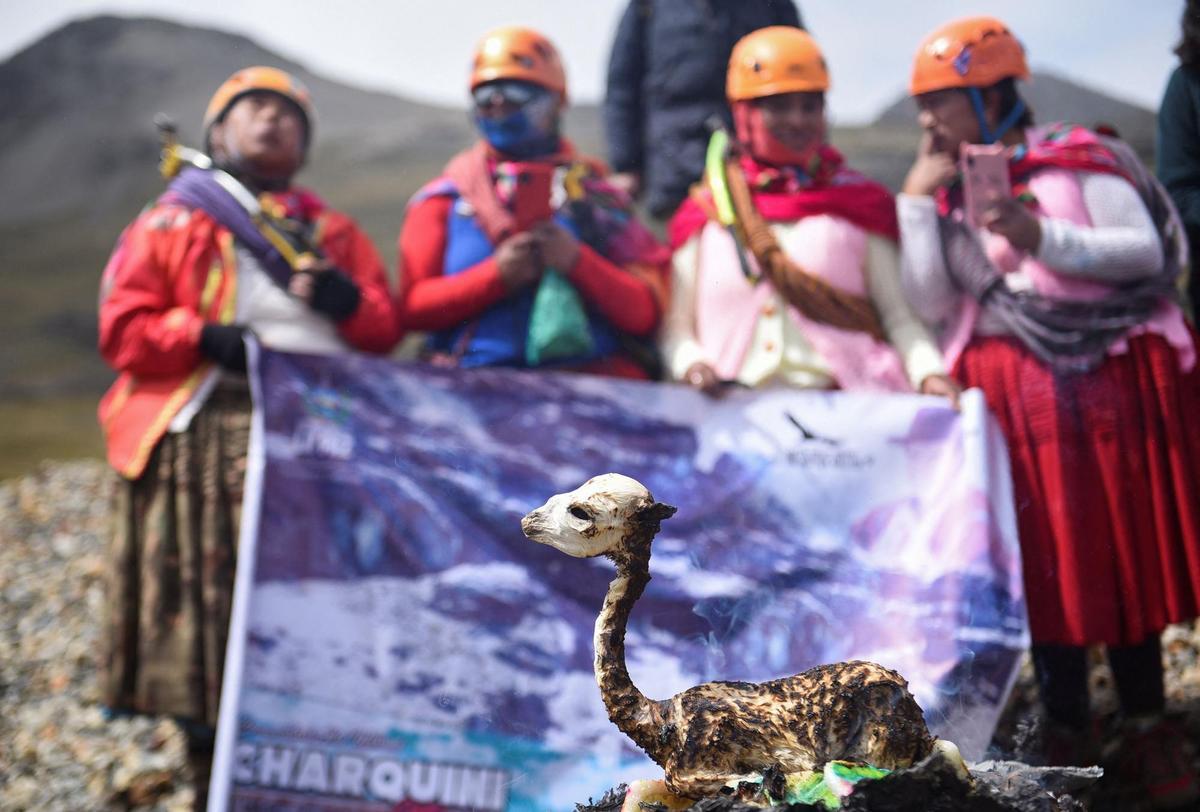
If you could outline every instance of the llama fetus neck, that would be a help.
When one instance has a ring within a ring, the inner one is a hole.
[[[617,575],[611,582],[595,626],[594,640],[595,654],[594,669],[601,695],[610,719],[655,761],[661,764],[659,735],[662,717],[657,704],[644,696],[634,684],[627,670],[625,654],[625,636],[630,613],[649,581],[649,555],[650,539],[646,539],[610,556],[617,565]]]

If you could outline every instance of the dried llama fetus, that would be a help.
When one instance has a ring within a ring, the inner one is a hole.
[[[873,663],[858,661],[819,666],[790,677],[759,683],[717,681],[698,685],[665,700],[650,700],[633,684],[625,664],[624,639],[631,610],[648,583],[651,545],[662,521],[675,513],[674,507],[656,502],[642,483],[617,473],[594,477],[573,492],[557,495],[524,517],[521,525],[526,537],[576,557],[608,556],[618,567],[595,625],[595,673],[610,720],[663,768],[668,789],[691,799],[715,794],[732,778],[777,767],[787,773],[820,769],[831,760],[858,761],[891,770],[909,766],[931,753],[934,743],[920,709],[900,674]]]

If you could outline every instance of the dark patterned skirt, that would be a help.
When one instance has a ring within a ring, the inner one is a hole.
[[[1175,350],[1160,336],[1149,334],[1131,338],[1127,353],[1108,357],[1098,369],[1082,375],[1055,375],[1017,340],[1003,337],[976,337],[963,353],[955,373],[964,386],[980,386],[1008,441],[1032,637],[1037,643],[1134,645],[1163,630],[1167,624],[1195,618],[1200,612],[1200,402],[1200,367],[1182,374]]]
[[[251,409],[246,381],[222,381],[183,434],[167,434],[155,449],[142,476],[136,481],[121,480],[116,490],[107,582],[108,594],[102,690],[105,704],[117,710],[173,715],[211,726],[216,722],[231,609]]]

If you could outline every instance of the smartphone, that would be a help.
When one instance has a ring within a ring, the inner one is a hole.
[[[1011,184],[1006,150],[1003,145],[983,145],[969,144],[962,147],[960,158],[960,165],[963,181],[964,207],[968,223],[977,228],[982,227],[983,214],[993,199],[1011,197]]]
[[[539,162],[504,162],[497,166],[498,186],[502,198],[517,221],[517,231],[524,232],[537,223],[550,219],[553,213],[551,202],[552,183],[556,167],[552,164]]]

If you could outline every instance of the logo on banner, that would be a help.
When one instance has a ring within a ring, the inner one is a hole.
[[[287,440],[292,454],[339,460],[349,460],[353,455],[355,442],[353,434],[349,427],[351,416],[350,399],[336,390],[325,387],[315,387],[303,397],[304,416],[298,419],[291,435]]]
[[[796,444],[785,452],[789,462],[805,468],[813,468],[857,471],[873,467],[876,458],[868,453],[862,453],[845,447],[844,441],[815,431],[790,412],[785,411],[783,417],[799,434]]]

